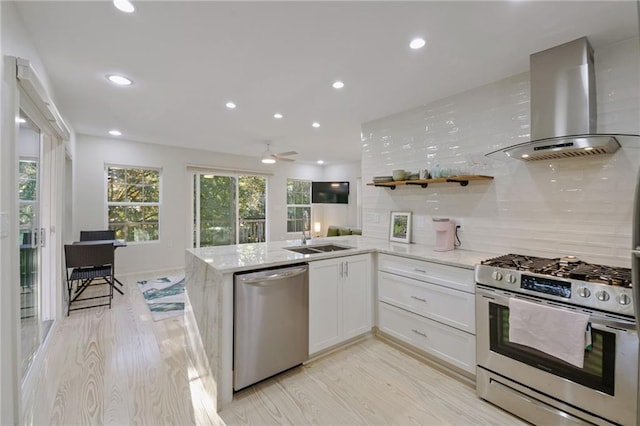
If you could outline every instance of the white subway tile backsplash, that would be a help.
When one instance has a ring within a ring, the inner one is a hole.
[[[640,145],[625,146],[613,155],[535,162],[499,161],[484,156],[490,151],[529,140],[529,73],[523,73],[397,114],[364,124],[362,128],[362,177],[368,183],[373,176],[388,175],[396,168],[415,172],[436,167],[494,176],[492,181],[471,181],[466,188],[455,183],[433,184],[425,189],[418,187],[399,187],[395,190],[366,186],[363,191],[363,230],[366,235],[387,239],[389,230],[389,211],[413,211],[414,219],[412,241],[431,245],[435,240],[432,224],[434,216],[464,219],[464,230],[461,234],[462,247],[503,254],[510,252],[544,256],[576,255],[588,261],[629,267],[632,203],[640,160]],[[640,53],[636,41],[631,40],[596,50],[596,78],[598,102],[598,131],[640,134],[640,73],[637,58]]]

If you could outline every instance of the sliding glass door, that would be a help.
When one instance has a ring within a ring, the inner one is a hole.
[[[193,248],[253,242],[262,242],[266,240],[266,177],[256,175],[242,175],[200,172],[193,172],[193,219],[192,224]]]
[[[195,235],[197,244],[193,247],[202,247],[235,244],[236,238],[236,178],[229,176],[219,176],[207,174],[197,174],[197,184],[195,198],[198,202],[196,220],[197,225]]]
[[[249,175],[249,176],[238,176],[238,225],[239,233],[237,243],[249,243],[262,242],[266,241],[266,178],[262,176]]]
[[[43,136],[39,127],[21,110],[17,149],[19,155],[18,174],[19,220],[20,284],[21,378],[25,374],[34,358],[37,351],[45,337],[51,322],[45,319],[43,297],[43,276],[42,269],[43,259],[42,252],[45,244],[41,213],[42,209],[42,191],[41,187],[42,177],[42,164],[41,159]]]

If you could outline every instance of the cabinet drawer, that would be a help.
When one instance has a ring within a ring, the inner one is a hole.
[[[474,295],[460,291],[384,272],[378,272],[378,292],[380,300],[415,313],[457,328],[475,335],[475,300]]]
[[[473,270],[430,262],[383,254],[379,255],[379,270],[412,278],[475,294],[475,279]]]
[[[424,351],[450,364],[475,375],[476,362],[475,347],[475,336],[473,335],[389,305],[383,302],[379,302],[379,326],[380,330],[406,343]]]

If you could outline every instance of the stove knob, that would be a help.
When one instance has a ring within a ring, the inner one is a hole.
[[[591,295],[591,293],[589,289],[585,287],[584,287],[577,289],[577,293],[580,297],[587,298]]]
[[[597,299],[604,302],[604,301],[608,301],[610,297],[608,293],[605,291],[598,291],[596,294]]]
[[[506,276],[506,281],[510,284],[512,284],[516,282],[517,280],[515,276],[513,274],[509,273]]]
[[[503,280],[502,279],[502,274],[498,271],[494,271],[492,274],[492,278],[497,281]]]
[[[626,294],[620,294],[617,298],[618,303],[622,305],[629,305],[631,302],[631,298]]]

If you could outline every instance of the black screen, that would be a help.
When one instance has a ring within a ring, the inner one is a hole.
[[[349,182],[312,182],[312,203],[329,203],[348,204],[349,186]]]

